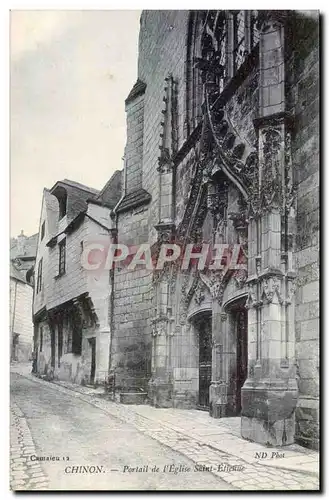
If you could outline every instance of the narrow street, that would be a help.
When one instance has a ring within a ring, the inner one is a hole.
[[[14,489],[29,489],[29,484],[34,484],[36,489],[77,490],[210,490],[232,490],[231,486],[208,472],[194,472],[193,462],[139,432],[131,426],[120,421],[76,397],[60,393],[50,385],[44,386],[16,374],[11,374],[11,405],[21,410],[22,416],[14,421],[26,420],[30,430],[37,457],[58,457],[60,460],[48,460],[36,461],[33,453],[26,458],[17,456],[19,449],[32,451],[31,442],[28,435],[21,435],[17,446],[11,439],[12,452],[14,457],[12,469]],[[181,473],[162,472],[166,465],[180,467]],[[148,472],[128,472],[126,468],[146,467]],[[84,466],[89,467],[89,473],[82,467],[76,473],[72,473],[73,466]],[[43,473],[32,474],[39,463]],[[151,472],[154,465],[158,468],[158,472]],[[190,472],[185,471],[190,467]]]

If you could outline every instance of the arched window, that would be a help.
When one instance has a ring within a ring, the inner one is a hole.
[[[217,86],[220,94],[229,82],[239,71],[247,57],[259,42],[259,33],[257,25],[258,17],[258,11],[240,11],[210,10],[208,11],[191,11],[189,18],[187,41],[186,88],[185,137],[189,136],[199,122],[202,115],[203,87],[204,79],[207,72],[212,74],[212,82]]]

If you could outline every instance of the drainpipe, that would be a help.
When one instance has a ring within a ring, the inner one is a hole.
[[[111,334],[109,350],[108,378],[110,381],[110,376],[112,363],[113,353],[113,343],[115,326],[114,319],[114,296],[115,274],[115,262],[113,262],[112,267],[109,272],[110,278],[111,293],[110,302],[110,326]],[[125,157],[121,157],[124,163],[123,172],[124,176],[123,183],[123,193],[118,202],[113,209],[111,213],[111,218],[114,223],[112,229],[110,230],[111,234],[111,238],[114,244],[117,244],[118,240],[118,215],[116,211],[119,206],[124,198],[126,194],[126,172]],[[115,396],[115,376],[113,373],[113,399]]]

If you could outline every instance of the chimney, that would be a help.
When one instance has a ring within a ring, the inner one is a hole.
[[[17,245],[18,255],[24,255],[25,251],[25,243],[26,237],[24,234],[23,230],[22,229],[20,235],[18,235],[17,240]]]

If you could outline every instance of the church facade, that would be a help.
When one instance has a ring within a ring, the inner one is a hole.
[[[110,365],[118,392],[144,391],[154,406],[205,409],[214,417],[241,416],[241,435],[249,440],[277,446],[297,442],[312,447],[318,446],[319,394],[319,266],[319,25],[317,14],[291,11],[143,11],[140,24],[138,78],[126,101],[127,125],[123,190],[121,199],[112,212],[112,242],[133,246],[150,243],[153,257],[159,255],[161,244],[194,245],[194,257],[202,245],[227,249],[217,269],[197,266],[194,260],[186,270],[175,262],[167,262],[161,270],[140,266],[132,270],[117,263],[111,272],[111,332]],[[234,247],[239,247],[240,270],[232,270],[228,264]]]

